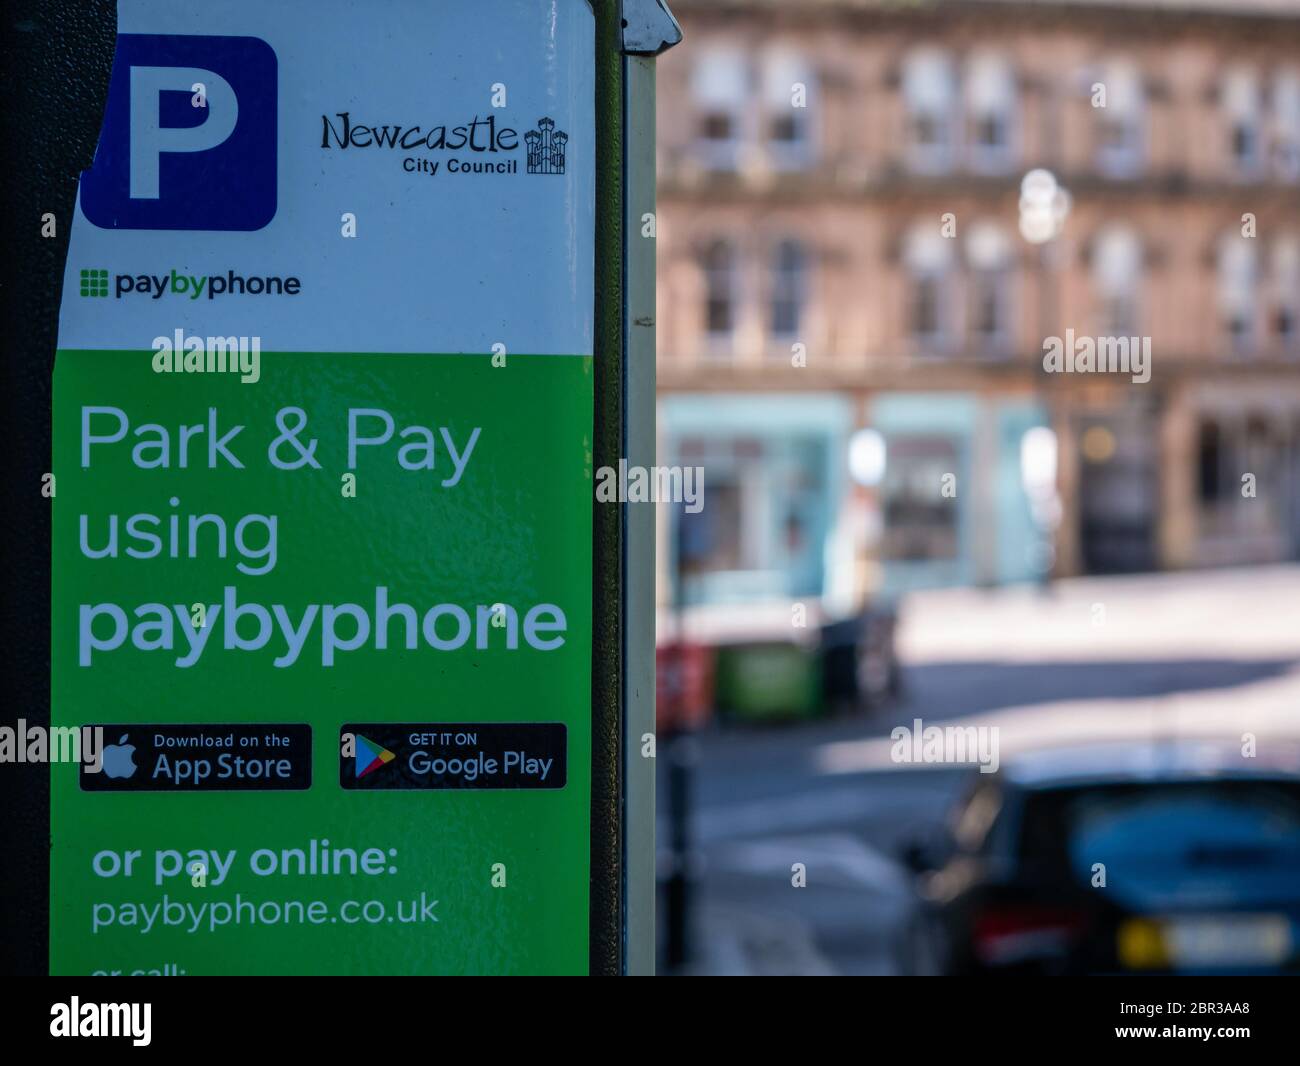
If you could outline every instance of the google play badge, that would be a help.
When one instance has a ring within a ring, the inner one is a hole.
[[[395,759],[395,754],[358,734],[355,737],[355,774],[357,778],[364,777]]]

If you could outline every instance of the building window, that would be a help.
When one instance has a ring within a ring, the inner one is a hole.
[[[915,279],[915,298],[913,306],[912,332],[922,341],[931,340],[937,337],[940,332],[941,279],[933,276],[921,275]]]
[[[1279,342],[1284,348],[1293,349],[1300,345],[1300,265],[1300,241],[1292,235],[1277,241],[1272,250],[1272,282],[1273,288],[1272,311],[1273,327]]]
[[[1016,95],[1014,74],[1009,64],[1000,57],[992,55],[977,55],[968,62],[966,70],[966,89],[969,157],[972,168],[984,172],[1005,172],[1013,163],[1013,139],[1016,127]]]
[[[794,240],[783,240],[776,245],[772,261],[771,298],[771,332],[774,338],[789,339],[799,337],[807,294],[807,257],[802,244]]]
[[[1219,251],[1219,302],[1221,317],[1228,342],[1233,350],[1238,352],[1252,349],[1255,341],[1256,306],[1256,284],[1257,276],[1255,246],[1252,240],[1230,233],[1221,240]]]
[[[907,125],[906,139],[909,165],[916,170],[926,172],[942,172],[950,169],[952,162],[952,117],[956,100],[955,81],[952,61],[946,53],[931,49],[924,49],[911,54],[905,61],[902,79],[902,88]]]
[[[956,440],[945,436],[890,436],[885,478],[881,488],[884,522],[882,554],[887,560],[911,562],[953,560],[958,556],[958,518],[955,498],[941,496],[935,487],[941,485],[945,475],[960,470]]]
[[[734,170],[738,165],[744,132],[745,109],[748,98],[748,70],[743,52],[731,49],[713,49],[702,54],[695,64],[691,85],[693,101],[697,116],[697,150],[704,164],[717,170]]]
[[[1278,72],[1273,85],[1273,149],[1274,165],[1278,175],[1289,181],[1300,179],[1300,73],[1295,70]]]
[[[1212,505],[1218,503],[1223,495],[1222,486],[1222,476],[1223,464],[1221,434],[1217,423],[1207,420],[1200,424],[1198,446],[1198,496],[1203,505]]]
[[[1255,71],[1240,67],[1228,72],[1223,81],[1222,104],[1228,133],[1229,151],[1232,164],[1238,174],[1249,176],[1257,173],[1261,160],[1261,121],[1260,88]]]
[[[773,166],[778,169],[801,169],[812,161],[812,136],[810,115],[814,114],[817,86],[812,67],[794,52],[776,51],[766,54],[763,65],[764,112],[768,153]]]
[[[917,226],[908,236],[904,252],[904,261],[910,278],[911,294],[909,309],[911,335],[919,348],[933,351],[945,347],[948,331],[950,278],[952,259],[952,241],[941,236],[932,225]]]
[[[1242,536],[1264,535],[1270,538],[1290,538],[1289,506],[1285,487],[1291,471],[1288,442],[1291,428],[1287,419],[1277,419],[1261,410],[1231,409],[1202,415],[1198,429],[1198,480],[1199,524],[1202,536],[1232,543]],[[1255,479],[1257,497],[1243,497],[1243,475],[1248,473]],[[1229,558],[1238,553],[1229,550]]]
[[[966,248],[969,271],[967,309],[971,338],[977,349],[1006,351],[1010,345],[1011,313],[1009,295],[1012,254],[1011,243],[1003,229],[989,223],[977,223],[968,230]]]
[[[1133,231],[1124,226],[1112,226],[1101,231],[1096,238],[1093,251],[1093,281],[1097,296],[1099,312],[1098,335],[1110,337],[1138,335],[1140,327],[1139,298],[1142,258],[1141,242]]]
[[[1143,166],[1145,153],[1145,95],[1140,74],[1134,65],[1127,63],[1114,63],[1106,68],[1100,80],[1105,90],[1105,107],[1094,107],[1097,124],[1097,164],[1100,171],[1109,177],[1131,177],[1139,173]]]
[[[819,596],[824,586],[824,554],[832,496],[828,479],[831,437],[817,431],[771,429],[746,436],[712,433],[681,437],[674,454],[675,461],[707,468],[709,474],[704,486],[704,506],[696,514],[678,508],[675,546],[685,603],[739,604],[778,597]]]
[[[704,254],[703,263],[706,295],[705,318],[706,333],[711,341],[730,343],[736,322],[737,266],[735,249],[729,241],[719,240],[709,245]]]

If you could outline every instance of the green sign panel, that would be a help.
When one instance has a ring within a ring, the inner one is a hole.
[[[583,973],[588,967],[591,750],[594,131],[594,19],[587,3],[481,2],[455,5],[229,4],[219,12],[122,2],[117,52],[99,149],[81,184],[69,255],[55,375],[52,673],[53,724],[104,729],[103,766],[52,766],[50,967],[53,973]]]

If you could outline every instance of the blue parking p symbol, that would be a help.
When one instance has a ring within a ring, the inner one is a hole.
[[[275,54],[266,42],[250,37],[119,34],[101,138],[92,167],[81,179],[81,209],[90,222],[102,228],[181,230],[257,230],[268,224],[276,212],[277,66]]]

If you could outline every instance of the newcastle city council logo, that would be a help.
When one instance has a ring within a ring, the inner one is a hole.
[[[527,153],[527,174],[565,174],[567,133],[555,129],[555,121],[547,116],[538,121],[538,129],[527,132],[525,138]]]

